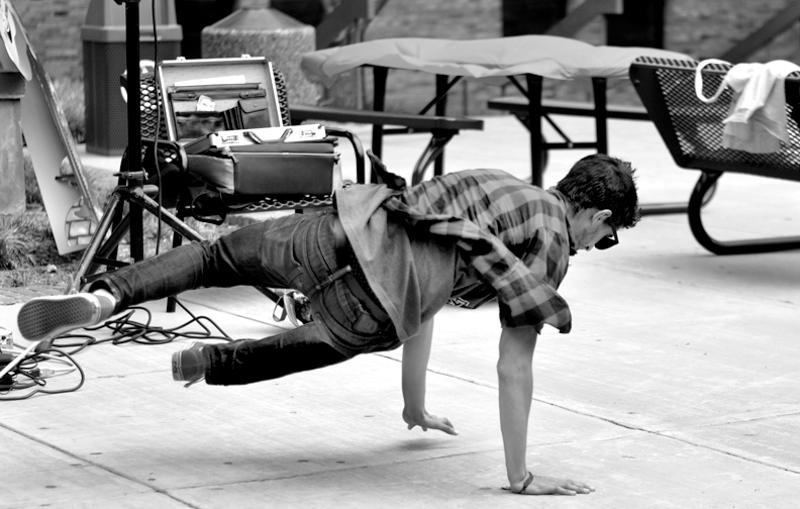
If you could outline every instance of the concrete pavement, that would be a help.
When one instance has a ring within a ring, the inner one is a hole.
[[[428,411],[451,418],[460,435],[406,430],[401,418],[400,351],[364,356],[334,367],[243,387],[182,386],[170,380],[169,354],[188,345],[188,339],[162,345],[95,344],[75,357],[86,373],[86,383],[78,392],[0,403],[0,464],[4,479],[0,507],[194,507],[198,508],[337,507],[771,508],[796,508],[796,489],[800,482],[800,372],[797,367],[800,356],[800,251],[719,258],[704,251],[692,238],[684,215],[646,216],[636,228],[620,232],[620,245],[609,251],[576,255],[561,291],[572,307],[575,327],[568,336],[547,329],[540,339],[534,361],[535,385],[528,454],[529,468],[537,475],[568,476],[593,484],[596,493],[575,497],[523,497],[507,494],[497,411],[496,357],[498,332],[496,305],[470,311],[447,307],[437,319],[428,380]],[[792,183],[742,176],[725,176],[707,212],[709,228],[721,237],[800,232],[800,188]],[[611,152],[637,165],[642,202],[686,200],[697,173],[675,168],[651,125],[614,120],[611,125]],[[448,170],[485,166],[505,168],[521,176],[527,175],[526,133],[512,118],[490,117],[483,133],[461,133],[447,150]],[[252,289],[188,291],[180,299],[193,314],[207,316],[233,337],[265,337],[284,325],[270,320],[272,305]],[[424,143],[424,136],[389,137],[384,157],[391,170],[410,168]],[[553,185],[583,151],[553,152],[544,184]],[[163,301],[149,304],[154,323],[168,328],[190,319],[184,312],[165,313]],[[0,325],[13,330],[18,305],[0,306]],[[573,132],[591,128],[583,119],[563,119]],[[368,131],[354,127],[368,143]]]

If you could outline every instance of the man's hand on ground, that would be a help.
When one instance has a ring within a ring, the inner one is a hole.
[[[429,428],[439,430],[451,435],[456,435],[458,434],[449,419],[433,415],[424,410],[420,412],[414,412],[404,409],[403,412],[403,420],[407,423],[409,431],[416,426],[420,426],[424,432]]]
[[[533,480],[524,491],[518,492],[519,494],[530,495],[569,495],[586,494],[596,491],[592,487],[582,482],[545,476],[534,475]],[[523,486],[521,481],[518,486],[511,486],[511,490],[516,492]]]

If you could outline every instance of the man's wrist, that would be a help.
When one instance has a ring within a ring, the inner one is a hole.
[[[525,492],[528,487],[534,480],[534,475],[528,470],[525,475],[521,481],[511,483],[510,490],[514,493],[520,494]]]
[[[405,406],[402,414],[404,418],[409,419],[415,420],[419,420],[423,418],[426,412],[424,407],[413,406]]]

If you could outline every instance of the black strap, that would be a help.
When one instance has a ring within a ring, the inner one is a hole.
[[[524,493],[529,486],[533,481],[534,480],[534,476],[529,470],[523,482],[522,488],[514,493],[520,494]]]
[[[388,188],[397,191],[404,190],[407,186],[405,179],[389,171],[383,163],[371,150],[367,150],[367,155],[371,162],[372,168],[377,175],[380,181],[385,184]]]
[[[323,280],[319,283],[314,286],[310,291],[308,291],[306,296],[310,299],[318,292],[322,290],[337,280],[341,278],[352,271],[351,265],[347,265],[343,267],[330,274]]]

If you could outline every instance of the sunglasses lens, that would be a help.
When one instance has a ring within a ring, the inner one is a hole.
[[[604,250],[614,246],[614,245],[618,244],[618,240],[615,235],[612,235],[601,238],[595,245],[595,248],[599,250]]]

